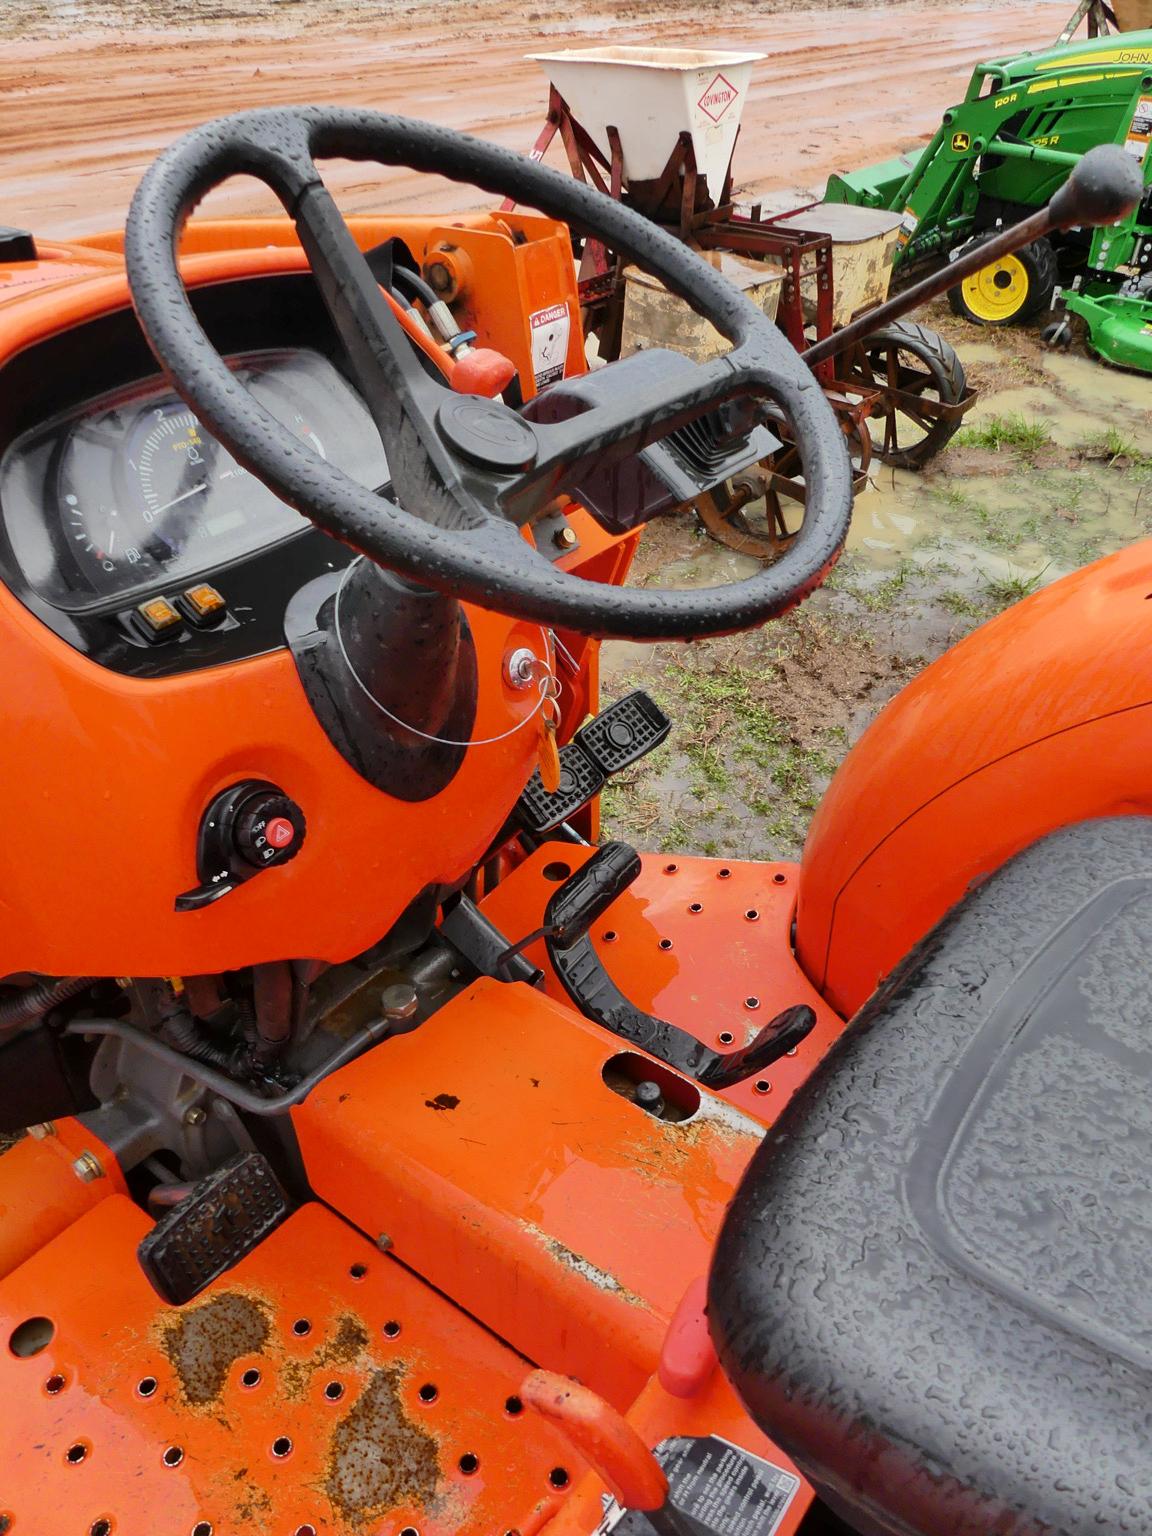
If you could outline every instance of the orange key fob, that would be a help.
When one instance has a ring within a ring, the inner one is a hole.
[[[560,784],[560,760],[557,742],[557,726],[552,718],[547,700],[541,710],[540,737],[538,751],[539,761],[538,766],[543,787],[549,793],[556,793]]]

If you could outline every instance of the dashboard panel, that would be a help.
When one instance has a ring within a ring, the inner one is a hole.
[[[63,639],[101,664],[132,675],[157,676],[256,655],[283,644],[282,617],[289,598],[306,580],[347,563],[352,553],[319,531],[243,469],[160,377],[132,311],[120,310],[33,345],[0,368],[0,580]],[[191,291],[191,300],[210,338],[257,400],[309,447],[371,489],[388,483],[383,447],[365,405],[344,372],[326,313],[310,275],[286,274],[217,284]],[[206,586],[220,598],[220,607],[200,622],[188,599]],[[158,629],[147,620],[154,604],[172,620]]]
[[[307,530],[309,524],[239,464],[167,385],[137,385],[90,401],[20,437],[0,459],[0,506],[11,550],[29,587],[65,610],[83,609],[113,597],[120,601],[160,586],[178,586]],[[241,384],[315,453],[334,462],[366,485],[381,485],[388,477],[381,446],[366,406],[330,361],[313,350],[261,351],[227,359]]]

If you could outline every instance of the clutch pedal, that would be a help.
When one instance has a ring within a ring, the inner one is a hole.
[[[671,730],[671,720],[645,691],[636,689],[603,710],[574,734],[573,740],[560,750],[560,781],[558,789],[551,793],[544,789],[538,770],[534,772],[518,802],[517,816],[524,829],[539,836],[555,829],[600,792],[608,778],[631,765],[663,742]]]
[[[618,773],[661,744],[671,731],[671,720],[644,690],[637,689],[618,700],[575,732],[573,740],[579,744],[606,777]]]
[[[187,1196],[156,1224],[138,1246],[138,1261],[157,1293],[173,1306],[188,1302],[256,1247],[289,1213],[288,1199],[263,1155],[254,1152],[238,1155],[195,1184]]]

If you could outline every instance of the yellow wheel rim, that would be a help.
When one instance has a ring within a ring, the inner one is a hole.
[[[1029,274],[1023,263],[1015,255],[1009,255],[981,269],[962,282],[962,293],[968,309],[977,319],[989,323],[1001,323],[1012,320],[1024,308],[1029,296]]]

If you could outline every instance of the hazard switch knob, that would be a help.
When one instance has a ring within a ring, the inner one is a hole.
[[[196,838],[197,885],[175,895],[175,911],[194,914],[221,899],[263,870],[286,863],[299,853],[307,831],[303,809],[272,781],[246,778],[218,793],[202,811]]]
[[[281,793],[258,792],[239,807],[233,837],[236,851],[245,862],[256,868],[263,868],[288,862],[299,852],[307,830],[302,809],[287,796]]]

